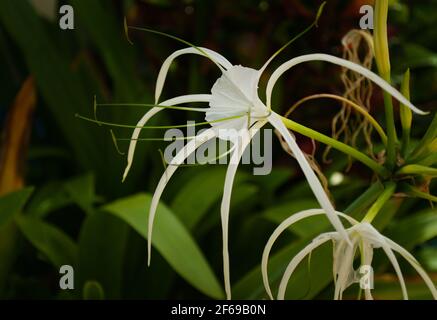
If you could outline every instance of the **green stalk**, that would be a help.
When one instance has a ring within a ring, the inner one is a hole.
[[[378,181],[373,184],[347,207],[343,212],[349,215],[356,215],[364,210],[372,204],[373,204],[377,197],[384,189],[384,187],[381,182]]]
[[[429,193],[424,192],[418,188],[407,184],[405,184],[401,186],[402,190],[403,191],[409,196],[423,199],[437,203],[437,196],[435,196]]]
[[[385,188],[384,190],[369,210],[368,212],[362,221],[363,222],[371,223],[386,203],[391,198],[394,193],[396,189],[396,183],[392,182],[389,182],[385,184]]]
[[[381,77],[389,83],[391,83],[391,69],[387,33],[388,0],[377,0],[375,7],[374,45],[375,55],[376,61],[379,73],[380,73]],[[396,162],[396,151],[397,137],[394,116],[392,98],[388,93],[384,92],[384,102],[386,122],[388,140],[387,149],[387,167],[390,169],[394,169]]]
[[[412,121],[412,112],[409,108],[402,104],[400,106],[400,114],[402,129],[402,136],[401,151],[404,158],[407,153],[410,141],[410,136]],[[404,75],[404,78],[402,83],[401,92],[409,101],[410,99],[410,70],[408,69]]]
[[[437,177],[437,170],[436,168],[419,165],[411,164],[413,165],[407,165],[403,167],[399,170],[398,169],[397,174],[402,175],[420,175],[432,177]]]
[[[330,146],[333,148],[342,152],[361,162],[362,163],[367,166],[379,175],[383,177],[388,177],[389,173],[386,168],[379,164],[375,161],[363,153],[348,145],[343,143],[323,134],[302,125],[284,117],[281,118],[286,127],[291,130],[299,133],[310,138]]]

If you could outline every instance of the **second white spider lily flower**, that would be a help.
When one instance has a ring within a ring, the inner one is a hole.
[[[285,298],[286,289],[290,278],[299,264],[316,249],[329,241],[333,241],[333,271],[335,286],[334,300],[342,299],[343,293],[353,283],[360,282],[359,272],[355,270],[353,265],[357,251],[361,253],[361,261],[363,266],[370,267],[372,262],[374,249],[380,248],[385,252],[396,273],[400,283],[404,299],[408,299],[408,295],[404,279],[398,262],[394,252],[399,254],[415,269],[425,282],[432,294],[433,298],[437,300],[437,291],[433,282],[415,258],[406,250],[399,245],[383,235],[378,231],[368,222],[359,222],[347,215],[340,212],[336,212],[337,215],[345,219],[352,226],[346,230],[352,242],[352,246],[348,245],[343,237],[337,232],[330,232],[324,233],[318,236],[295,256],[293,258],[288,265],[280,282],[277,298],[281,300]],[[270,298],[274,299],[270,286],[268,276],[268,261],[270,252],[275,242],[280,235],[292,225],[306,218],[319,215],[324,214],[323,210],[317,209],[310,209],[294,214],[280,224],[269,239],[263,253],[262,262],[262,272],[264,285]],[[364,290],[366,299],[373,299],[371,292],[371,288],[367,286]]]
[[[228,250],[228,218],[232,186],[237,167],[245,148],[249,143],[254,134],[266,124],[270,123],[283,137],[288,146],[293,153],[321,207],[340,236],[349,242],[349,237],[334,209],[322,185],[292,135],[282,121],[281,116],[271,110],[271,96],[274,85],[280,76],[287,70],[297,64],[308,61],[327,61],[352,70],[370,79],[406,106],[418,113],[422,113],[395,89],[382,79],[370,71],[358,65],[337,57],[324,54],[305,55],[290,60],[282,65],[274,72],[267,85],[267,103],[262,102],[258,95],[258,85],[262,73],[274,56],[259,70],[232,64],[220,54],[206,48],[190,47],[175,52],[166,59],[162,66],[158,76],[155,94],[155,104],[165,106],[196,102],[207,102],[210,106],[200,111],[205,112],[205,119],[210,122],[212,127],[190,141],[174,158],[159,182],[154,194],[149,215],[148,244],[148,260],[150,264],[152,231],[156,208],[162,193],[170,178],[180,164],[203,143],[215,138],[230,140],[233,144],[231,151],[231,164],[227,171],[221,208],[223,235],[223,252],[225,287],[227,297],[231,298]],[[180,96],[159,103],[160,98],[170,64],[177,57],[184,54],[196,54],[205,56],[215,63],[219,68],[222,74],[212,87],[210,94],[199,94]],[[126,167],[123,179],[127,176],[133,160],[137,140],[142,128],[148,120],[164,108],[156,107],[148,111],[138,123],[133,133],[129,148]],[[237,148],[238,141],[242,142]]]

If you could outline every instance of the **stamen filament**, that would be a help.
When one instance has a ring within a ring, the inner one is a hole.
[[[193,127],[197,126],[204,125],[226,121],[237,119],[248,115],[245,114],[237,116],[228,117],[211,121],[202,122],[190,124],[183,125],[165,126],[138,126],[122,124],[100,121],[101,120],[96,120],[76,114],[75,116],[80,119],[99,124],[104,125],[117,127],[128,128],[152,129],[165,129],[182,128]]]
[[[167,109],[171,109],[187,111],[202,112],[207,112],[207,108],[193,108],[189,107],[173,106],[167,106],[156,104],[150,104],[130,103],[98,103],[94,105],[97,106],[101,106],[112,107],[110,106],[117,107],[117,106],[124,107],[122,106],[131,107],[147,107],[151,108],[155,107]]]

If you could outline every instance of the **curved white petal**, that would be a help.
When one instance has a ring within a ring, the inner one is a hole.
[[[367,266],[371,266],[372,265],[373,255],[373,250],[372,246],[368,243],[364,243],[363,242],[362,247],[363,265]],[[373,300],[373,297],[371,292],[371,288],[365,288],[364,291],[366,300]]]
[[[173,53],[166,59],[162,65],[158,75],[155,91],[155,104],[159,101],[160,96],[162,92],[166,77],[170,66],[174,59],[182,55],[187,54],[195,54],[205,56],[204,51],[208,56],[205,57],[211,58],[213,62],[217,63],[226,69],[232,68],[232,64],[224,57],[218,53],[212,50],[205,48],[200,47],[196,48],[192,47],[189,47],[184,49],[178,50]]]
[[[325,214],[325,211],[322,209],[309,209],[294,214],[289,217],[280,224],[274,231],[270,237],[264,249],[262,257],[261,267],[262,275],[264,286],[270,299],[274,300],[271,290],[268,277],[268,262],[270,253],[273,246],[276,241],[281,234],[291,226],[297,222],[303,219],[313,216]],[[335,212],[340,216],[346,219],[350,224],[354,225],[358,223],[355,219],[340,212]]]
[[[236,148],[233,152],[227,169],[224,186],[224,191],[221,204],[221,214],[223,250],[223,260],[224,276],[225,290],[227,299],[231,299],[231,294],[230,271],[229,262],[228,239],[229,214],[232,189],[235,176],[239,163],[244,152],[253,137],[266,122],[262,122],[260,121],[255,124],[253,128],[250,129],[250,132],[246,131],[243,131],[240,136],[240,141],[234,141],[237,143]]]
[[[353,263],[357,247],[355,246],[356,239],[354,236],[352,239],[352,245],[348,246],[345,241],[341,240],[340,241],[342,245],[340,250],[336,249],[336,253],[334,256],[334,261],[336,261],[337,269],[335,272],[336,274],[334,300],[342,300],[344,290],[345,290],[353,283],[354,279],[354,274]]]
[[[404,278],[398,262],[392,250],[391,246],[390,246],[385,242],[384,238],[382,242],[381,241],[381,246],[384,251],[385,252],[393,267],[394,268],[400,283],[402,290],[404,300],[408,300],[408,295],[406,287]]]
[[[272,112],[268,119],[271,124],[279,131],[284,138],[287,144],[292,151],[304,174],[307,180],[309,185],[313,192],[321,207],[324,209],[327,216],[333,226],[346,241],[350,242],[348,235],[346,232],[344,227],[336,213],[334,208],[331,203],[317,176],[314,172],[303,153],[288,130],[283,123],[280,117],[276,113]]]
[[[325,237],[319,237],[313,240],[313,242],[307,246],[294,257],[290,262],[286,269],[280,283],[279,288],[277,299],[280,300],[284,300],[287,287],[290,278],[295,269],[306,256],[318,247],[332,239],[327,236]]]
[[[311,61],[325,61],[347,68],[358,73],[367,78],[379,86],[384,90],[390,94],[396,99],[416,113],[421,114],[427,114],[416,107],[409,101],[397,90],[373,72],[353,62],[327,54],[309,54],[307,55],[303,55],[292,59],[284,63],[276,69],[270,78],[267,85],[266,91],[267,103],[267,107],[271,110],[271,96],[274,85],[280,76],[289,69],[301,63]]]
[[[156,188],[152,199],[149,213],[148,224],[148,265],[150,265],[151,255],[151,251],[152,235],[154,219],[159,201],[163,191],[169,180],[174,173],[177,169],[179,165],[183,163],[185,159],[195,151],[199,146],[216,137],[216,132],[212,129],[208,129],[202,133],[198,135],[190,141],[178,152],[169,165],[165,171],[158,184]]]
[[[391,246],[393,250],[397,252],[412,265],[422,278],[430,290],[432,294],[434,299],[437,300],[437,291],[435,286],[433,282],[426,272],[420,265],[418,261],[405,249],[393,241],[387,238],[385,238],[385,239],[390,246]]]
[[[124,181],[131,167],[137,143],[137,140],[139,136],[143,126],[156,114],[164,109],[159,107],[154,107],[147,112],[140,120],[137,124],[133,132],[129,146],[127,158],[127,164],[123,176],[123,181]],[[193,95],[187,95],[179,96],[165,101],[159,104],[165,106],[172,106],[185,103],[198,102],[209,102],[212,96],[208,94],[195,94]]]

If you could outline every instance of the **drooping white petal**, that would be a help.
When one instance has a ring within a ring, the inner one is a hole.
[[[318,247],[322,245],[332,239],[328,236],[322,236],[313,240],[313,242],[307,246],[302,250],[291,260],[286,269],[280,283],[278,293],[277,300],[284,300],[287,287],[290,278],[292,274],[296,268],[305,257]]]
[[[123,176],[123,182],[125,179],[130,169],[132,164],[136,146],[137,144],[137,140],[139,136],[143,126],[156,114],[164,109],[159,107],[154,107],[147,112],[140,120],[137,124],[133,132],[129,146],[127,158],[127,164]],[[211,95],[205,94],[197,94],[193,95],[189,95],[179,96],[165,101],[159,104],[165,106],[172,106],[181,104],[185,103],[198,102],[209,102],[211,98]]]
[[[178,50],[173,53],[166,59],[162,65],[157,79],[155,91],[155,103],[158,103],[160,96],[162,92],[166,77],[170,66],[173,61],[178,57],[185,54],[194,54],[201,55],[205,56],[204,52],[209,56],[206,56],[210,58],[216,63],[217,63],[226,69],[232,68],[232,64],[224,57],[218,53],[212,50],[206,48],[200,47],[197,48],[189,47],[184,49]]]
[[[279,131],[284,138],[287,144],[293,153],[303,172],[307,180],[309,185],[320,205],[325,211],[326,214],[331,223],[334,227],[346,241],[350,241],[343,225],[335,212],[335,210],[330,201],[317,176],[314,172],[303,153],[288,130],[283,123],[280,117],[276,113],[272,112],[268,119],[271,124]]]
[[[202,133],[198,135],[186,144],[176,155],[170,163],[160,180],[156,188],[152,199],[149,213],[148,224],[148,263],[150,266],[151,255],[152,233],[153,229],[153,225],[157,207],[159,203],[160,198],[164,189],[168,182],[171,177],[177,169],[179,165],[183,163],[187,157],[191,155],[199,146],[216,137],[215,131],[211,129],[208,129]]]
[[[416,107],[409,101],[397,90],[373,72],[353,62],[330,55],[326,54],[309,54],[307,55],[303,55],[292,59],[284,63],[276,69],[270,78],[266,87],[267,107],[271,109],[271,98],[273,87],[280,76],[289,69],[301,63],[311,61],[325,61],[344,67],[356,72],[369,79],[391,95],[400,102],[416,113],[421,114],[427,114]]]
[[[225,179],[224,190],[221,205],[221,215],[223,250],[223,258],[224,280],[227,299],[231,299],[231,294],[230,271],[229,262],[228,239],[229,215],[231,197],[233,184],[238,165],[247,146],[249,145],[252,138],[266,122],[258,122],[250,130],[250,132],[243,130],[240,134],[240,141],[234,141],[238,144],[233,152],[231,156],[230,163],[228,166]]]
[[[372,265],[373,255],[373,247],[368,243],[363,241],[362,245],[361,243],[363,261],[363,265],[367,266],[371,266]],[[366,300],[373,300],[373,298],[370,287],[368,287],[364,289],[365,297]]]
[[[348,245],[345,241],[341,241],[341,239],[337,240],[333,239],[333,267],[332,269],[335,288],[337,288],[337,281],[339,272],[341,265],[341,259],[337,258],[340,257],[340,252],[343,252]]]
[[[421,266],[417,260],[405,249],[390,239],[386,238],[387,244],[391,246],[393,250],[397,252],[412,265],[422,278],[430,290],[432,294],[434,299],[437,300],[437,290],[433,282],[426,272]]]
[[[311,209],[298,212],[292,215],[283,221],[274,231],[270,237],[264,249],[262,257],[261,267],[263,282],[265,288],[270,299],[274,300],[271,290],[268,277],[268,262],[270,253],[273,246],[276,241],[282,233],[294,224],[303,219],[313,216],[325,214],[325,211],[322,209]],[[346,219],[350,223],[354,225],[358,223],[356,220],[340,212],[335,212],[340,216]]]
[[[336,271],[336,277],[334,299],[337,300],[341,300],[343,296],[343,293],[355,280],[354,276],[355,274],[353,267],[353,263],[357,247],[356,244],[356,237],[352,237],[352,244],[350,247],[342,238],[340,241],[343,245],[341,246],[342,250],[336,250],[336,254],[334,257],[334,261],[336,261],[338,267]]]
[[[396,257],[393,252],[391,246],[390,246],[386,243],[384,238],[384,240],[381,244],[382,249],[383,249],[392,265],[395,270],[396,273],[400,283],[404,300],[408,300],[408,295],[406,287],[404,278],[398,262]]]

